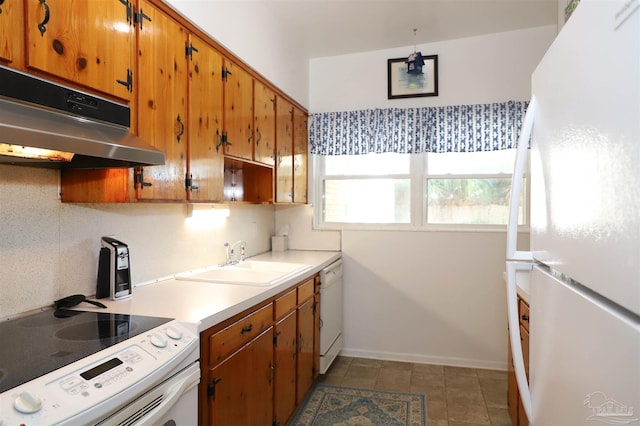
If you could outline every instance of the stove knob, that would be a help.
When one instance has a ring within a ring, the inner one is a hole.
[[[179,328],[169,325],[167,327],[165,331],[168,337],[169,337],[174,340],[179,340],[182,338],[183,334],[181,330]]]
[[[14,408],[18,411],[22,413],[29,414],[34,413],[38,411],[42,408],[42,400],[36,395],[27,391],[23,391],[14,401]]]
[[[165,336],[157,332],[155,332],[151,335],[150,340],[150,341],[154,347],[163,348],[167,346],[167,340]]]

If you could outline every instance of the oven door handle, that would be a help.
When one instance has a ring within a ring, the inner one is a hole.
[[[139,426],[147,425],[149,426],[157,424],[157,421],[169,411],[184,394],[194,386],[198,386],[200,379],[200,373],[199,362],[196,362],[184,370],[143,395],[120,411],[119,411],[96,425],[118,424],[132,416],[137,416],[141,410],[146,409],[151,405],[160,397],[162,397],[162,402],[142,417],[136,424]]]

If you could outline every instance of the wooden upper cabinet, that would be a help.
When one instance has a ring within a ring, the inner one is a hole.
[[[0,2],[0,62],[8,63],[14,66],[13,62],[17,62],[22,52],[21,44],[23,23],[23,0],[5,0]]]
[[[201,201],[218,202],[223,201],[224,173],[224,162],[222,140],[223,83],[221,76],[223,61],[222,56],[202,40],[192,34],[188,45],[189,81],[189,148],[188,177],[191,187],[187,187],[187,196],[190,201]]]
[[[27,67],[44,72],[99,91],[127,100],[132,96],[133,68],[132,63],[134,44],[134,28],[126,5],[117,0],[26,0],[26,35]]]
[[[165,153],[166,160],[164,166],[143,167],[143,179],[145,183],[140,191],[139,200],[150,200],[183,201],[186,197],[185,185],[188,133],[187,96],[188,86],[186,48],[188,39],[185,29],[175,21],[144,0],[139,0],[139,6],[149,18],[143,22],[143,28],[139,30],[139,54],[138,63],[139,75],[138,102],[138,132],[140,137]]]
[[[224,101],[226,142],[225,147],[225,154],[247,160],[253,160],[254,133],[252,125],[253,117],[253,78],[244,70],[230,61],[226,60],[224,65],[223,76],[225,82]]]
[[[294,108],[293,123],[294,132],[293,137],[293,202],[307,204],[307,175],[308,149],[307,116],[305,112],[297,108]]]
[[[271,166],[275,165],[275,126],[276,96],[274,92],[266,86],[258,81],[254,81],[254,99],[255,117],[254,121],[255,135],[255,161]]]
[[[293,113],[294,109],[292,104],[281,97],[278,97],[276,103],[277,107],[276,124],[276,152],[276,202],[281,203],[291,203],[293,200]]]

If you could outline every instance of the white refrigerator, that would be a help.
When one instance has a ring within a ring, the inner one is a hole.
[[[529,422],[535,426],[551,426],[640,424],[640,0],[582,0],[532,75],[532,99],[524,121],[513,178],[511,211],[507,245],[507,286],[510,337],[518,386]],[[521,351],[516,302],[516,274],[518,270],[530,271],[530,356],[529,380],[525,376]],[[531,180],[530,251],[518,251],[516,245],[518,205],[528,158]]]

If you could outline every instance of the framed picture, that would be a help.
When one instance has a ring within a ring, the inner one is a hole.
[[[422,56],[424,63],[421,74],[409,74],[407,71],[407,58],[402,58],[388,59],[388,99],[420,97],[438,96],[438,55],[430,55],[428,56]]]

